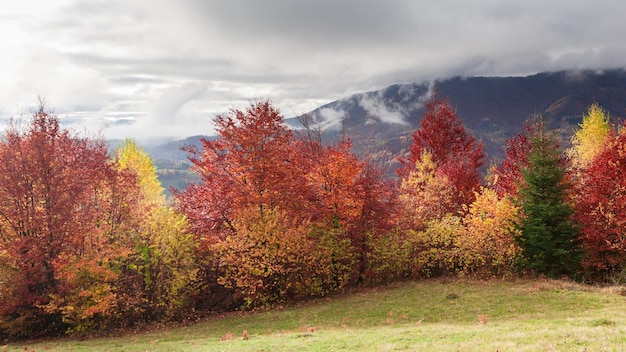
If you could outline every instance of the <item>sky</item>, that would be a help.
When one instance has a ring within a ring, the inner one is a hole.
[[[47,109],[57,114],[62,123],[74,129],[102,132],[106,137],[151,140],[213,133],[211,119],[232,109],[245,109],[251,102],[269,98],[286,117],[297,116],[337,99],[399,83],[418,83],[457,76],[514,76],[568,69],[602,69],[626,67],[626,1],[615,0],[308,0],[21,0],[3,1],[0,8],[0,119],[28,118],[43,99]]]

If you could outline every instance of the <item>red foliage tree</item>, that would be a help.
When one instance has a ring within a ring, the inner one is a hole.
[[[405,177],[415,166],[416,162],[420,161],[425,152],[430,154],[442,174],[446,175],[453,186],[456,200],[459,210],[463,204],[470,204],[475,198],[474,194],[478,189],[481,182],[478,168],[483,165],[485,156],[482,143],[477,141],[473,136],[469,135],[447,100],[436,97],[425,103],[425,114],[421,122],[421,129],[416,130],[413,135],[413,142],[410,148],[410,155],[408,159],[402,159],[403,167],[397,171],[401,177]]]
[[[270,301],[283,299],[292,291],[270,286],[274,274],[268,273],[257,275],[251,267],[236,269],[242,261],[255,261],[259,257],[283,256],[290,267],[280,269],[292,273],[305,272],[295,267],[299,265],[310,265],[308,257],[291,252],[307,243],[312,256],[322,255],[329,258],[324,267],[313,270],[323,287],[306,284],[312,292],[299,292],[298,295],[320,294],[358,280],[364,269],[367,236],[391,228],[390,214],[393,210],[393,187],[382,180],[382,172],[366,164],[350,151],[350,144],[347,140],[331,146],[324,146],[319,139],[298,137],[283,124],[282,116],[268,101],[253,104],[245,111],[234,110],[229,115],[218,117],[215,121],[220,139],[203,141],[203,150],[190,149],[193,168],[201,177],[201,182],[175,194],[176,207],[188,217],[191,230],[203,243],[205,257],[217,254],[222,258],[230,258],[226,264],[223,259],[219,269],[223,272],[219,280],[240,291],[243,296],[260,291]],[[243,284],[242,277],[248,275],[258,277],[261,286],[252,290]],[[286,286],[301,285],[303,281],[295,276],[284,279]],[[265,222],[278,220],[284,224],[280,226],[263,226]],[[279,248],[269,239],[282,235]],[[267,302],[251,302],[255,297],[245,297],[250,305]]]
[[[586,252],[582,263],[586,269],[598,279],[606,279],[613,274],[617,274],[624,269],[626,257],[626,180],[623,176],[626,171],[626,133],[622,130],[618,133],[612,133],[602,149],[585,168],[581,178],[583,183],[580,188],[580,194],[577,198],[575,218],[581,226],[581,239]]]
[[[532,146],[530,138],[531,130],[531,126],[526,126],[524,133],[520,133],[513,137],[505,141],[505,159],[497,166],[490,169],[490,175],[492,186],[500,198],[506,195],[516,196],[518,192],[519,186],[523,180],[522,171],[528,164],[528,156]]]
[[[0,313],[3,329],[10,335],[26,334],[30,336],[59,331],[64,325],[61,318],[65,313],[63,297],[81,291],[85,318],[111,307],[97,304],[111,297],[110,289],[96,294],[89,290],[94,287],[85,277],[99,277],[111,281],[115,275],[107,263],[108,259],[123,253],[112,244],[132,203],[129,198],[122,200],[124,180],[111,166],[105,143],[99,139],[80,138],[60,127],[58,118],[45,112],[43,106],[34,115],[27,130],[22,132],[15,123],[10,126],[0,144],[0,256],[3,260],[3,271],[9,274],[0,290]]]
[[[233,217],[238,209],[247,209],[254,205],[260,213],[278,208],[298,214],[305,214],[307,199],[305,171],[302,169],[301,156],[294,147],[296,138],[291,131],[287,129],[279,112],[269,101],[253,104],[247,111],[233,110],[230,114],[217,117],[214,122],[220,138],[215,140],[202,139],[203,149],[187,148],[191,155],[192,169],[200,175],[201,183],[190,186],[182,192],[174,192],[177,208],[188,217],[191,231],[205,239],[220,240],[234,232]]]
[[[545,123],[541,117],[535,117],[525,125],[524,130],[513,137],[505,141],[505,157],[499,165],[490,167],[488,178],[489,177],[492,189],[495,190],[499,197],[509,196],[516,197],[520,188],[523,184],[522,170],[529,166],[529,156],[532,151],[532,139],[542,133],[545,133]],[[569,172],[565,175],[568,180],[573,177]],[[558,149],[559,145],[555,142],[554,148]],[[566,162],[565,158],[562,162]]]
[[[188,148],[193,169],[200,177],[200,182],[192,185],[181,191],[174,191],[175,208],[186,216],[189,222],[189,228],[199,242],[198,258],[204,264],[202,269],[203,285],[208,291],[216,290],[215,284],[218,280],[227,287],[235,290],[235,297],[244,300],[249,307],[283,299],[288,292],[270,284],[275,275],[270,273],[254,273],[254,266],[239,267],[242,261],[254,262],[262,251],[268,255],[284,255],[292,266],[303,265],[304,257],[292,253],[305,239],[299,237],[307,232],[301,230],[319,207],[314,202],[306,176],[309,170],[309,164],[302,150],[297,148],[297,138],[286,126],[278,110],[267,101],[253,104],[245,111],[233,110],[230,114],[217,117],[214,121],[219,136],[217,140],[202,139],[202,149]],[[241,277],[248,276],[259,278],[258,289],[252,289],[241,281]],[[265,222],[277,216],[289,222],[283,226],[260,226]],[[273,242],[265,240],[274,236],[282,236],[282,246],[276,254]],[[296,277],[285,277],[286,282],[290,285],[298,281]],[[261,296],[255,297],[253,292],[264,292]],[[267,232],[284,231],[287,235]],[[211,258],[220,257],[219,264]]]

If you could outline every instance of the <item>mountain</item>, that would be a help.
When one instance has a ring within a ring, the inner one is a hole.
[[[395,156],[405,152],[411,142],[411,135],[419,126],[423,112],[423,104],[433,93],[448,99],[467,129],[485,144],[485,149],[491,161],[502,157],[504,150],[504,141],[521,131],[526,121],[533,116],[542,115],[550,128],[559,130],[562,145],[568,145],[572,130],[580,123],[590,104],[596,102],[608,111],[613,121],[622,120],[626,111],[626,70],[617,69],[604,71],[583,70],[542,73],[524,77],[459,77],[431,82],[393,85],[380,90],[354,95],[325,105],[310,112],[307,116],[324,127],[328,127],[327,138],[335,138],[341,134],[351,137],[356,153],[379,153],[382,149]],[[290,120],[292,124],[297,125],[294,120]]]
[[[411,142],[411,135],[418,128],[424,111],[423,103],[434,94],[448,99],[469,132],[483,142],[490,161],[496,161],[504,155],[504,141],[522,131],[526,120],[540,114],[552,129],[558,129],[563,147],[569,145],[572,130],[580,123],[590,104],[596,102],[610,114],[612,121],[622,120],[626,112],[626,71],[622,69],[600,71],[584,70],[541,73],[524,77],[462,77],[411,84],[396,84],[380,90],[357,94],[324,105],[303,116],[285,119],[295,129],[302,129],[300,121],[305,117],[325,131],[324,135],[325,141],[333,141],[344,135],[352,139],[354,151],[358,154],[372,156],[384,162],[391,176],[397,165],[396,156],[406,153]],[[183,188],[188,180],[195,176],[188,171],[189,163],[184,152],[180,151],[180,145],[200,145],[200,135],[183,140],[146,148],[159,168],[160,177],[166,187],[173,185],[177,188]]]

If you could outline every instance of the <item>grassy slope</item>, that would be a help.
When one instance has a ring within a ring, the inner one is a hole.
[[[626,349],[626,297],[621,296],[617,289],[592,288],[571,283],[554,281],[480,282],[446,282],[427,280],[362,291],[281,309],[251,314],[240,314],[212,320],[183,328],[160,330],[117,338],[107,338],[82,341],[72,340],[52,341],[35,344],[12,345],[5,349],[45,351],[416,351],[586,351],[609,351]],[[233,337],[225,342],[219,339],[232,332]],[[242,340],[242,333],[246,329],[250,339]]]

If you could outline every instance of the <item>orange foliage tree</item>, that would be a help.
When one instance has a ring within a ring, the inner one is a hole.
[[[311,230],[307,223],[294,224],[288,213],[277,208],[260,213],[254,207],[237,212],[233,225],[237,231],[238,236],[229,236],[223,241],[217,243],[214,248],[217,255],[225,265],[222,273],[218,280],[224,286],[235,289],[236,298],[243,299],[245,307],[263,306],[284,300],[326,293],[334,284],[332,259],[337,259],[330,251],[337,253],[336,243],[332,243],[331,248],[326,247],[315,237],[310,235]],[[343,269],[344,276],[339,285],[345,284],[349,266]]]
[[[341,238],[349,241],[350,249],[355,255],[351,277],[353,282],[362,282],[365,278],[367,267],[366,255],[371,249],[369,243],[374,237],[386,235],[393,226],[392,220],[396,205],[396,200],[393,183],[383,180],[383,169],[371,162],[363,161],[350,151],[351,144],[349,140],[344,140],[335,145],[323,147],[313,140],[308,140],[309,148],[313,157],[311,170],[307,175],[308,182],[314,196],[314,204],[310,209],[318,209],[317,225],[333,231]]]

